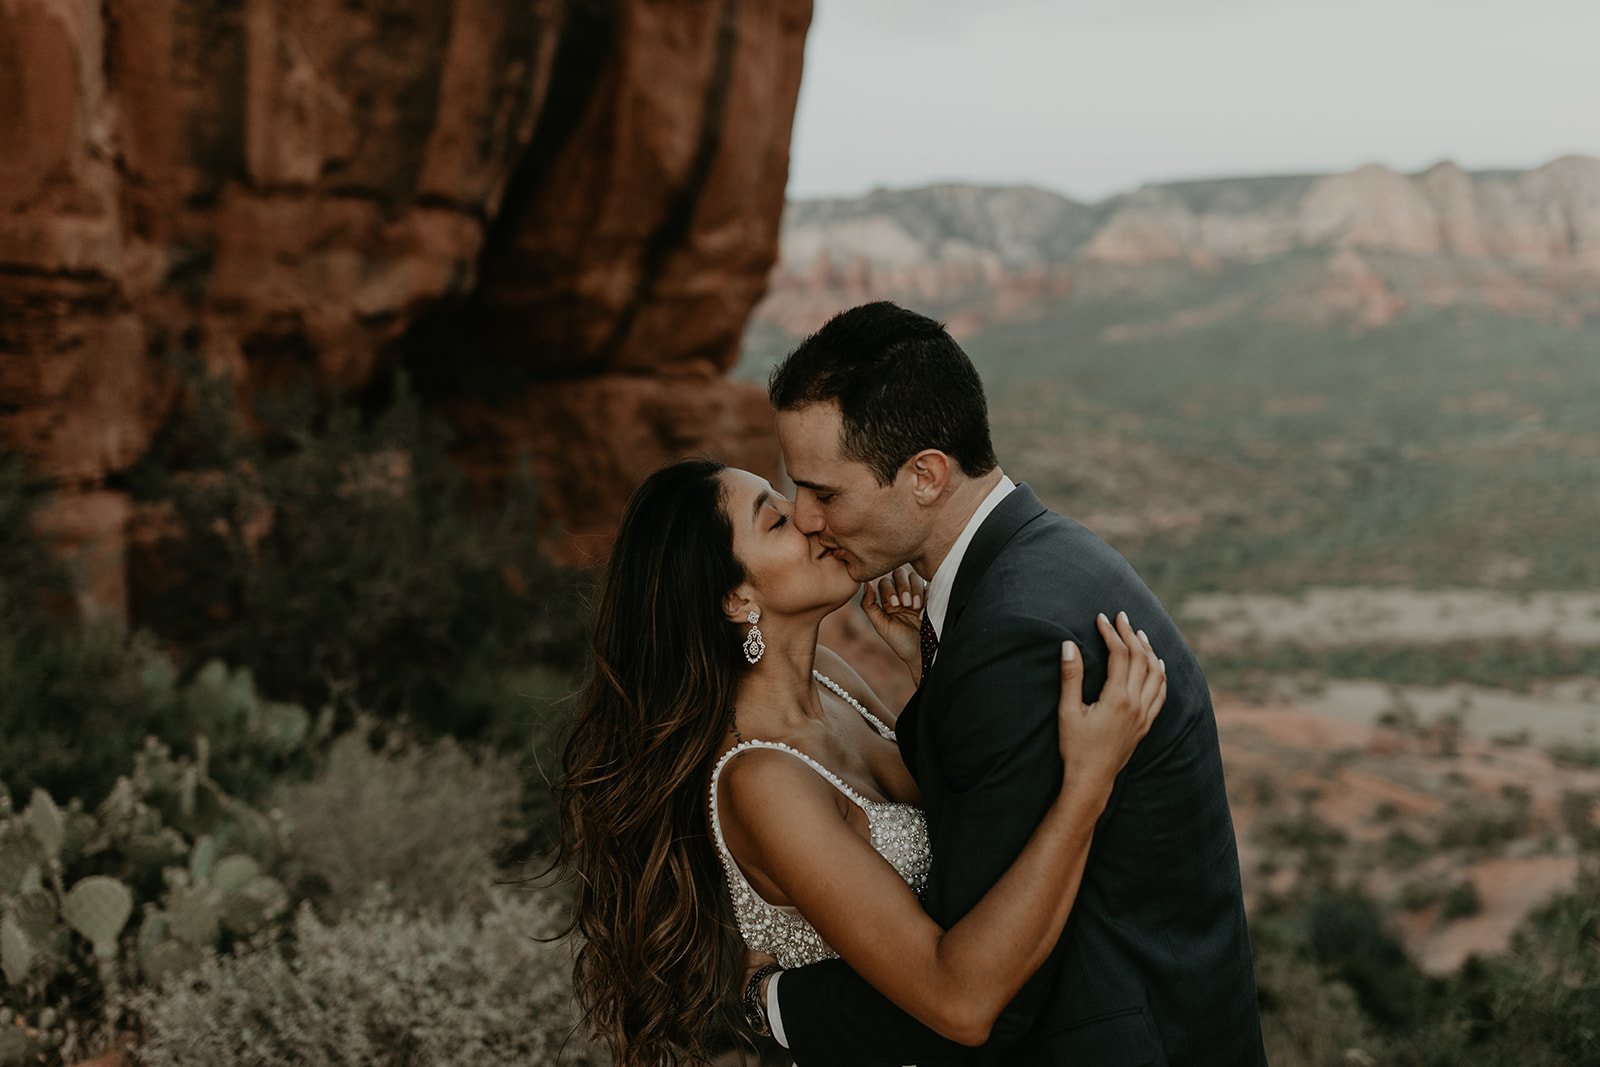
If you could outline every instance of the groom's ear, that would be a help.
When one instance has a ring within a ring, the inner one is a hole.
[[[950,471],[950,460],[946,454],[936,449],[926,449],[913,456],[907,461],[904,469],[911,479],[911,490],[918,503],[926,505],[934,502],[943,494],[949,483]]]

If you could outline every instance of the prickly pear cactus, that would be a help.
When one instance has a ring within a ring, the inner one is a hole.
[[[0,971],[10,986],[21,986],[31,970],[36,953],[33,945],[28,941],[19,924],[9,913],[0,917]]]
[[[30,881],[30,870],[33,880],[37,880],[47,860],[44,850],[30,832],[13,822],[9,824],[0,824],[0,899],[20,893],[25,882]]]
[[[276,755],[286,755],[299,749],[311,734],[313,723],[310,714],[303,708],[295,704],[271,702],[262,702],[259,714],[260,736],[269,751]]]
[[[59,861],[66,832],[66,819],[47,792],[41,789],[35,789],[22,819],[44,850],[47,861],[54,862]]]
[[[167,898],[165,910],[171,934],[178,939],[199,948],[210,948],[219,939],[222,914],[222,895],[209,885],[175,886]]]
[[[173,936],[169,917],[165,912],[151,911],[140,930],[138,945],[138,966],[145,982],[156,987],[167,978],[193,968],[204,959],[204,949]]]
[[[0,1019],[0,1067],[24,1067],[38,1062],[43,1049],[36,1037],[27,1030],[8,1019]]]
[[[114,879],[103,876],[91,876],[78,881],[67,894],[61,908],[62,916],[71,927],[90,941],[97,955],[103,959],[114,958],[117,953],[117,939],[132,913],[133,897],[127,887]]]
[[[253,937],[283,916],[292,904],[285,886],[263,872],[282,856],[286,832],[281,822],[229,797],[208,774],[210,748],[201,738],[195,759],[174,756],[170,747],[152,738],[134,756],[132,770],[92,812],[75,800],[65,807],[37,789],[20,812],[0,782],[0,1067],[38,1063],[62,1045],[66,1032],[46,1020],[50,1001],[70,988],[77,1000],[115,1010],[121,983],[130,976],[155,984],[194,967],[229,938]],[[315,723],[298,706],[261,701],[249,673],[210,663],[180,694],[171,669],[147,671],[145,689],[173,700],[198,700],[212,719],[249,732],[256,752],[284,756],[327,730],[327,715]],[[143,910],[136,937],[123,936],[138,905]]]
[[[121,851],[136,872],[157,872],[168,866],[183,862],[189,853],[189,847],[180,834],[169,828],[162,827],[157,833],[136,833],[121,841]]]
[[[289,894],[282,884],[269,876],[258,875],[222,897],[222,920],[224,928],[237,937],[248,937],[263,929],[288,911],[290,904]]]
[[[196,882],[209,879],[219,851],[216,840],[209,835],[203,835],[195,841],[190,853],[188,871],[190,880]]]
[[[251,857],[243,855],[231,855],[216,862],[210,877],[211,883],[224,894],[233,893],[260,875],[260,865]]]
[[[41,887],[22,894],[8,902],[0,919],[0,970],[9,985],[20,988],[30,981],[46,983],[66,964],[70,950],[53,895]]]

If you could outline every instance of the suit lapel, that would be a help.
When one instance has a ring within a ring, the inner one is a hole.
[[[1002,549],[1023,526],[1048,511],[1026,483],[1020,483],[1000,503],[985,520],[970,542],[954,581],[940,644],[950,634],[981,579]]]
[[[1028,486],[1023,482],[1006,496],[984,521],[969,544],[952,587],[952,593],[945,619],[944,634],[949,635],[982,577],[1006,543],[1025,525],[1047,510]],[[896,721],[896,734],[903,761],[921,785],[918,758],[920,722],[924,691],[939,683],[937,661],[923,684],[910,698]]]
[[[913,780],[917,780],[918,773],[917,754],[917,729],[921,691],[920,687],[911,696],[897,718],[895,725],[896,742],[902,757],[902,761],[911,773]]]

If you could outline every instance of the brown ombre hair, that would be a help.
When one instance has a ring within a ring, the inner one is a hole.
[[[627,504],[599,597],[594,638],[594,673],[565,750],[560,787],[561,860],[576,884],[571,929],[580,936],[573,983],[589,1024],[622,1066],[707,1062],[711,1038],[731,1023],[730,997],[743,971],[744,951],[731,915],[708,822],[709,774],[732,717],[743,662],[741,628],[724,616],[723,598],[746,577],[733,551],[733,530],[723,506],[722,463],[688,459],[652,473]]]

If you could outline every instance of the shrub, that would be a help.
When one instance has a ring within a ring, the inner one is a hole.
[[[1518,838],[1528,829],[1530,815],[1530,799],[1525,791],[1508,787],[1499,798],[1492,800],[1475,799],[1452,805],[1440,830],[1439,845],[1445,848],[1464,848],[1476,851],[1491,851]]]
[[[540,549],[543,528],[537,488],[529,477],[512,477],[496,503],[470,499],[466,481],[449,457],[449,430],[401,386],[376,415],[338,398],[319,398],[308,390],[261,397],[256,414],[261,433],[248,435],[232,424],[225,382],[196,381],[194,413],[169,427],[145,462],[128,477],[134,493],[152,512],[166,514],[169,527],[139,583],[139,619],[182,651],[186,671],[213,657],[251,670],[263,693],[313,709],[334,703],[345,727],[358,707],[385,719],[404,717],[424,730],[521,748],[528,738],[515,720],[524,709],[500,703],[504,688],[484,681],[541,663],[576,668],[586,647],[587,626],[579,576],[554,566]]]
[[[1255,970],[1262,1015],[1263,1037],[1269,1061],[1277,1067],[1342,1067],[1362,1061],[1360,1057],[1377,1044],[1371,1026],[1351,989],[1344,983],[1328,979],[1315,962],[1278,938],[1258,935],[1255,939]]]
[[[58,616],[68,611],[71,589],[65,571],[34,536],[34,516],[47,499],[48,488],[28,481],[19,460],[0,451],[0,740],[0,777],[10,784],[20,802],[41,787],[63,801],[74,796],[101,797],[127,767],[128,756],[154,722],[142,702],[138,678],[141,660],[114,629],[64,622]]]
[[[431,908],[447,912],[461,904],[480,911],[495,870],[494,856],[512,835],[523,785],[513,760],[487,752],[474,757],[448,737],[426,745],[409,740],[399,730],[377,730],[369,719],[331,745],[323,774],[317,779],[284,787],[274,799],[290,825],[294,847],[291,880],[299,895],[316,899],[328,915],[338,915],[356,903],[376,882],[388,885],[394,906],[412,910]]]
[[[1482,900],[1475,883],[1469,879],[1463,879],[1450,887],[1445,893],[1442,899],[1441,918],[1447,921],[1474,916],[1482,912]]]
[[[293,942],[217,958],[133,1002],[147,1034],[137,1060],[152,1067],[205,1064],[209,1067],[296,1067],[312,1063],[334,1067],[363,1067],[376,1063],[445,1067],[509,1063],[593,1065],[605,1062],[582,1035],[571,997],[569,951],[565,944],[538,941],[564,926],[561,902],[548,895],[502,889],[494,892],[482,917],[459,912],[449,917],[409,914],[378,893],[336,925],[325,925],[306,907],[296,917]]]

